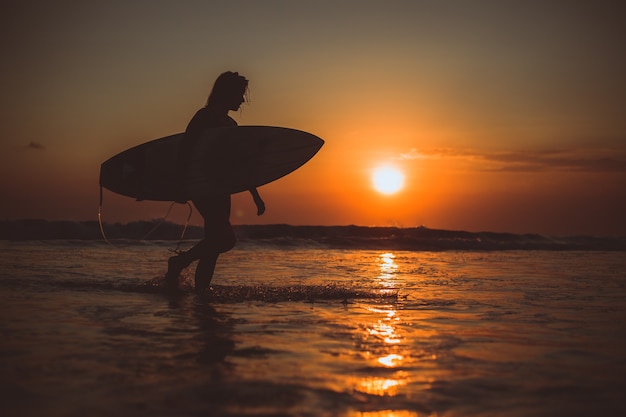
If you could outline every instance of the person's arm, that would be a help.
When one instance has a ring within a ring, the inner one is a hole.
[[[261,198],[256,188],[250,188],[249,191],[252,196],[255,203],[257,207],[257,214],[258,216],[262,215],[265,211],[265,204],[263,200]]]

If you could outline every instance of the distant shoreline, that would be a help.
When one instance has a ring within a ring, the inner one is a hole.
[[[235,225],[234,229],[240,241],[271,245],[290,246],[312,245],[321,247],[347,249],[441,251],[446,250],[581,250],[608,251],[626,251],[626,237],[599,237],[579,236],[559,237],[534,234],[521,234],[490,232],[474,232],[431,229],[422,226],[410,228],[390,227],[346,226],[295,226],[284,224],[270,225]],[[0,240],[20,241],[35,240],[103,240],[98,221],[49,221],[41,219],[24,219],[21,220],[0,221]],[[179,240],[183,229],[183,225],[156,220],[152,221],[138,221],[127,223],[104,224],[105,233],[109,239],[141,240]],[[201,239],[203,235],[202,227],[189,226],[185,233],[185,239]]]

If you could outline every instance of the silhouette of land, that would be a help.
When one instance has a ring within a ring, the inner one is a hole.
[[[595,250],[622,251],[626,250],[626,237],[552,236],[489,232],[476,232],[430,229],[422,226],[413,228],[348,226],[295,226],[283,224],[272,225],[238,225],[234,227],[238,240],[242,242],[282,246],[312,246],[347,249],[398,250],[418,250],[427,251],[450,250]],[[97,221],[50,221],[39,219],[26,219],[22,220],[0,221],[0,240],[103,240]],[[145,240],[178,240],[183,230],[183,225],[155,220],[153,221],[139,221],[122,224],[103,224],[108,239]],[[203,235],[202,227],[188,226],[184,239],[201,239]]]

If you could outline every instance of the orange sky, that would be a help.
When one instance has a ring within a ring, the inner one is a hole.
[[[184,130],[189,118],[204,103],[215,76],[226,70],[238,71],[250,79],[252,103],[233,115],[239,124],[284,126],[308,131],[325,139],[327,143],[313,160],[293,174],[260,189],[269,210],[258,219],[249,195],[234,197],[232,223],[338,224],[424,226],[435,228],[557,234],[626,235],[626,56],[622,50],[626,31],[616,2],[563,1],[527,2],[333,1],[326,2],[232,1],[216,6],[208,2],[150,1],[110,2],[95,5],[46,3],[13,6],[2,17],[2,122],[0,126],[0,219],[34,218],[87,220],[97,218],[99,165],[112,155],[137,144]],[[104,217],[107,222],[159,218],[167,211],[168,203],[137,202],[105,191]],[[395,164],[405,174],[405,189],[387,197],[371,187],[371,170],[383,163]],[[187,208],[176,206],[171,220],[182,221]]]

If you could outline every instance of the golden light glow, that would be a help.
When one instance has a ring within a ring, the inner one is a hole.
[[[386,344],[397,344],[401,342],[401,341],[397,336],[395,332],[395,328],[391,325],[383,323],[384,322],[379,321],[379,323],[369,330],[369,334],[377,336],[381,336]],[[380,359],[379,362],[384,363]]]
[[[403,357],[402,355],[394,354],[389,354],[389,355],[382,357],[378,359],[378,362],[388,367],[394,367],[398,365],[402,361]]]
[[[368,378],[363,378],[357,386],[358,391],[365,392],[371,395],[386,396],[394,396],[398,394],[398,389],[407,385],[407,381],[404,375],[401,375],[398,379],[374,377]]]
[[[380,273],[378,279],[383,286],[390,288],[395,288],[394,275],[399,268],[395,262],[395,254],[388,252],[390,253],[384,253],[379,256],[380,264],[379,263]]]
[[[346,416],[350,417],[417,417],[418,413],[413,411],[405,410],[384,410],[382,411],[376,411],[366,412],[356,411]]]
[[[396,167],[386,165],[376,168],[373,172],[371,177],[374,188],[379,192],[385,194],[393,194],[401,190],[404,185],[404,175]]]

